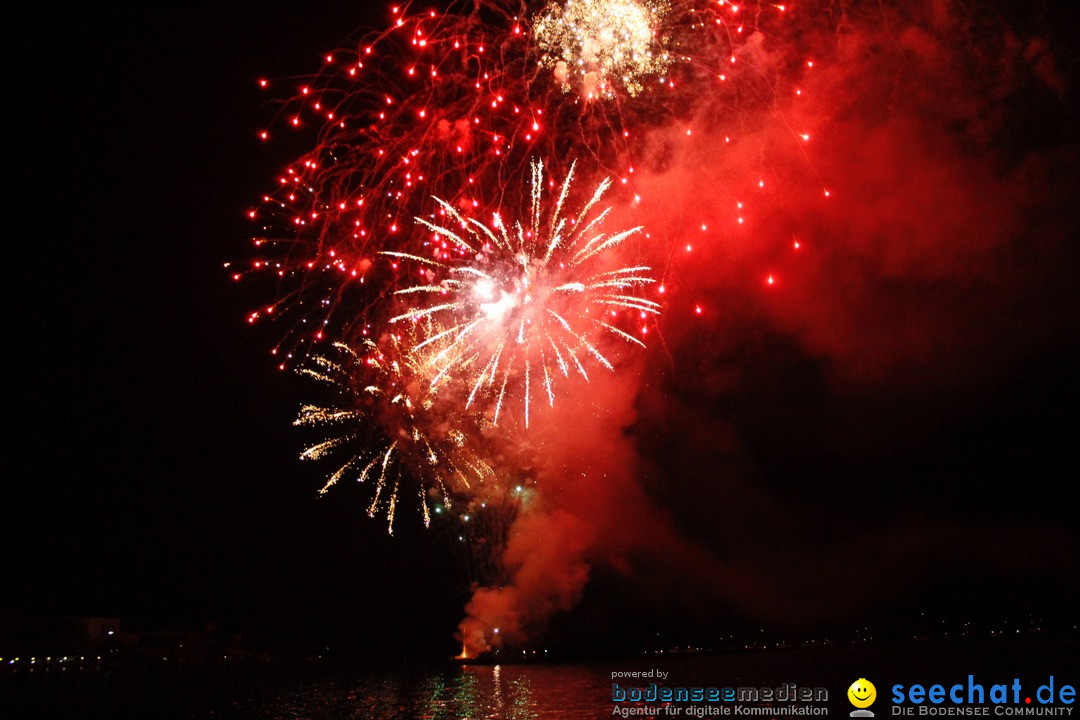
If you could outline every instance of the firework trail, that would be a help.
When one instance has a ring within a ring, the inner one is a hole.
[[[341,401],[333,404],[302,406],[294,425],[320,429],[321,439],[305,448],[300,457],[305,460],[334,460],[336,465],[319,494],[323,494],[345,478],[374,487],[366,512],[371,517],[385,512],[388,530],[392,535],[397,505],[405,484],[418,502],[425,527],[430,524],[433,502],[437,513],[452,508],[453,496],[467,494],[493,477],[492,468],[470,448],[469,417],[456,415],[437,403],[435,391],[439,385],[430,380],[430,357],[405,346],[402,335],[386,335],[383,349],[369,339],[357,350],[344,343],[333,343],[334,354],[315,355],[298,372],[333,387]]]
[[[615,325],[621,314],[635,314],[638,321],[660,312],[660,304],[634,294],[643,286],[654,282],[646,266],[609,267],[608,254],[642,229],[638,227],[608,234],[603,228],[612,208],[596,209],[611,181],[603,180],[575,216],[563,216],[573,177],[573,166],[565,179],[549,218],[543,213],[544,177],[542,162],[532,166],[529,217],[525,226],[519,220],[509,228],[497,213],[489,226],[472,218],[466,219],[446,201],[437,199],[442,215],[454,222],[451,228],[418,217],[416,221],[434,233],[434,242],[449,242],[444,262],[408,255],[402,256],[444,275],[440,280],[397,290],[397,296],[422,296],[426,301],[392,318],[391,323],[436,317],[447,328],[419,343],[418,350],[441,340],[446,345],[432,360],[440,366],[432,380],[432,387],[449,377],[466,378],[470,388],[464,409],[469,410],[480,395],[494,395],[493,423],[497,423],[509,385],[517,385],[527,427],[534,388],[541,387],[549,405],[554,404],[556,377],[568,378],[574,370],[588,381],[584,360],[589,356],[611,371],[612,363],[596,346],[598,332],[644,347],[643,341]]]

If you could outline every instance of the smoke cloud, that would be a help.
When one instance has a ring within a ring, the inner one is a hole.
[[[469,653],[526,644],[554,614],[573,608],[598,563],[632,578],[638,567],[664,560],[716,599],[733,600],[755,616],[813,621],[851,614],[894,596],[952,562],[996,573],[1055,573],[1060,561],[1080,558],[1080,541],[1066,529],[1030,521],[1000,526],[951,517],[898,499],[892,512],[864,507],[875,531],[846,523],[858,500],[838,497],[853,487],[835,478],[810,477],[818,496],[769,476],[769,455],[754,444],[764,423],[793,429],[775,452],[797,455],[811,446],[843,457],[850,464],[869,454],[895,458],[949,420],[949,402],[1002,379],[1019,363],[1075,335],[1077,254],[1074,246],[1076,154],[1067,132],[1068,78],[1058,70],[1048,40],[985,12],[941,0],[897,4],[829,3],[796,9],[789,38],[756,37],[740,60],[780,74],[795,55],[812,59],[773,103],[726,121],[660,128],[648,140],[650,158],[633,177],[640,201],[621,210],[650,231],[643,253],[663,272],[667,306],[649,362],[596,376],[587,388],[536,418],[537,486],[512,527],[502,560],[502,583],[476,589],[460,629]],[[864,592],[836,593],[854,563],[868,566]]]

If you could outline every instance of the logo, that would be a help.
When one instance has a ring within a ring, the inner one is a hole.
[[[874,713],[866,709],[873,704],[876,698],[876,688],[872,683],[864,678],[860,678],[853,683],[848,689],[847,694],[849,700],[856,709],[850,713],[850,717],[862,718],[869,717],[874,717]]]
[[[1013,677],[1010,683],[999,683],[986,686],[969,673],[966,683],[924,685],[920,683],[909,685],[897,684],[892,686],[892,716],[990,716],[1067,716],[1072,714],[1076,696],[1076,687],[1062,682],[1053,675],[1032,693],[1029,685],[1026,690],[1018,677]]]

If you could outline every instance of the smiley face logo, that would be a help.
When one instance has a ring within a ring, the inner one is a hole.
[[[873,704],[876,698],[876,689],[874,685],[864,678],[860,678],[849,687],[847,693],[849,700],[854,707],[862,709],[868,707]]]

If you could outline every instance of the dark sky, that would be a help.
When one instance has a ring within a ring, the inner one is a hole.
[[[267,297],[231,283],[222,263],[248,256],[250,226],[245,214],[289,156],[265,151],[255,133],[272,113],[254,80],[308,71],[355,26],[370,22],[356,6],[343,3],[309,13],[281,4],[209,9],[91,9],[32,18],[20,30],[13,75],[21,108],[7,155],[22,177],[8,187],[14,282],[9,283],[13,371],[8,376],[12,421],[4,514],[3,611],[119,615],[146,625],[287,617],[302,624],[306,617],[344,620],[376,614],[387,624],[414,627],[429,601],[418,594],[429,584],[456,614],[462,601],[454,555],[436,541],[386,540],[384,528],[362,517],[355,498],[316,502],[319,473],[296,460],[300,445],[289,424],[298,404],[295,379],[274,370],[268,350],[277,336],[249,328],[244,314]],[[407,593],[385,590],[414,575]]]
[[[317,500],[321,469],[302,465],[290,423],[302,396],[301,382],[275,369],[268,352],[279,331],[247,326],[245,312],[267,301],[267,287],[232,284],[221,264],[246,257],[250,228],[244,213],[291,157],[287,146],[262,147],[255,134],[272,113],[254,80],[306,73],[355,26],[382,22],[355,3],[320,3],[317,8],[263,4],[196,11],[182,6],[46,14],[21,21],[9,64],[6,204],[8,447],[0,526],[2,541],[0,612],[117,615],[147,626],[218,621],[237,627],[340,633],[363,639],[449,640],[468,594],[469,571],[446,532],[406,529],[388,540],[383,524],[364,517],[359,494],[347,489]],[[656,356],[640,398],[637,434],[645,489],[691,541],[715,554],[739,588],[702,603],[664,598],[644,568],[633,579],[598,568],[578,612],[586,619],[648,617],[652,626],[682,630],[719,607],[737,624],[760,621],[808,627],[893,617],[927,606],[978,614],[1065,613],[1076,606],[1080,489],[1080,344],[1075,217],[1064,211],[1075,185],[1075,89],[1054,98],[1020,99],[1005,128],[1025,127],[1029,140],[1012,144],[1018,155],[1062,149],[1036,182],[1064,193],[1053,199],[1058,235],[1044,253],[1023,254],[1020,285],[1052,284],[1044,296],[1020,291],[987,313],[1016,314],[979,324],[987,329],[910,384],[833,337],[814,332],[815,317],[731,301],[736,319],[714,319],[703,328],[671,327],[673,344],[694,348],[693,332],[723,334],[728,341],[669,361]],[[869,298],[868,327],[925,297],[905,288],[829,299],[838,306]],[[1039,6],[1013,21],[1030,35],[1052,34],[1063,12]],[[678,581],[653,568],[681,593],[698,594],[710,584],[688,569]],[[1067,82],[1076,72],[1075,50],[1059,50],[1057,70]],[[974,313],[963,312],[944,333],[963,333]],[[1038,332],[1012,332],[1029,321],[1027,311],[1040,318]],[[887,348],[892,329],[865,340]],[[934,309],[921,308],[909,319],[930,322]],[[958,304],[981,292],[962,284]]]

